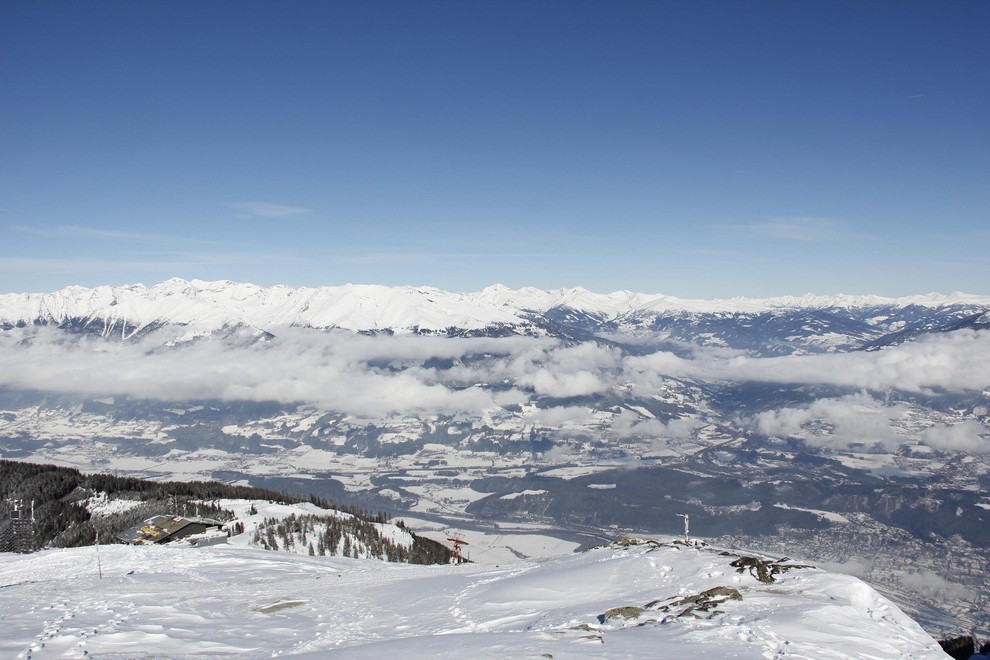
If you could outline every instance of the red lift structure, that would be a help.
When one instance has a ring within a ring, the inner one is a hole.
[[[463,546],[469,545],[460,532],[453,532],[447,539],[452,545],[453,556],[457,561],[458,563],[462,563],[468,559],[463,552]]]

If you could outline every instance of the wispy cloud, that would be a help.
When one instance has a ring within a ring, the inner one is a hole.
[[[262,262],[298,262],[297,258],[280,254],[249,252],[188,252],[180,253],[160,254],[144,259],[29,257],[0,256],[0,273],[70,274],[75,275],[97,273],[145,273],[149,271],[158,271],[176,273],[189,268],[242,264],[256,264]]]
[[[111,272],[125,270],[129,271],[147,267],[149,262],[117,260],[91,259],[71,259],[32,257],[0,257],[0,272],[24,272],[48,274],[65,274]]]
[[[733,258],[743,256],[743,253],[738,251],[706,248],[699,248],[692,247],[681,250],[682,254],[691,256],[723,258]]]
[[[343,263],[382,263],[405,262],[434,262],[440,260],[452,260],[509,259],[520,259],[553,258],[565,256],[559,253],[531,252],[383,252],[379,253],[358,254],[341,257],[339,261]]]
[[[841,239],[846,232],[846,223],[831,219],[810,217],[772,218],[764,222],[730,225],[732,229],[742,230],[765,237],[780,240],[812,242],[835,240]]]
[[[19,233],[50,238],[92,238],[126,242],[156,244],[175,244],[179,243],[192,244],[220,244],[225,242],[180,236],[112,230],[90,227],[84,227],[73,225],[62,225],[53,227],[37,227],[17,226],[12,228]]]
[[[277,219],[312,213],[311,209],[300,207],[276,204],[264,202],[239,202],[230,205],[234,208],[245,212],[251,216],[256,218]]]

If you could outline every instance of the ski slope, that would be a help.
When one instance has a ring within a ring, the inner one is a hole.
[[[491,565],[410,566],[369,560],[303,556],[229,545],[200,548],[173,546],[103,546],[98,550],[103,579],[98,576],[97,548],[51,549],[32,554],[0,556],[0,658],[168,658],[226,655],[255,659],[279,655],[315,658],[435,658],[580,658],[943,658],[937,643],[888,600],[857,579],[812,568],[793,568],[767,584],[729,564],[736,558],[708,547],[642,543],[623,547],[617,545],[564,556]],[[716,598],[710,609],[681,614],[696,595],[717,587],[736,589],[742,600]],[[603,621],[610,609],[651,606],[644,610],[615,610]]]

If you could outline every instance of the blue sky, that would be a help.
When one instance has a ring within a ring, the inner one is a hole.
[[[627,289],[689,297],[759,296],[808,293],[990,292],[990,2],[917,2],[55,2],[0,2],[0,291],[47,291],[71,284],[155,283],[173,276],[307,286],[365,283],[428,285],[465,292],[495,283],[550,288],[581,285],[596,291]]]

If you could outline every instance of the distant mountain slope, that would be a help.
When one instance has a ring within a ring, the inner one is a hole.
[[[802,350],[818,351],[854,347],[867,342],[882,342],[885,335],[916,325],[949,325],[990,311],[990,297],[961,294],[885,298],[877,296],[808,296],[759,299],[693,300],[623,291],[600,295],[581,288],[547,291],[530,288],[513,290],[497,285],[472,293],[453,293],[427,287],[394,287],[359,285],[314,288],[264,287],[226,281],[210,282],[173,279],[148,288],[142,285],[87,288],[72,286],[53,293],[0,295],[0,328],[41,324],[123,338],[166,325],[186,326],[195,333],[211,333],[226,329],[247,327],[270,332],[284,327],[337,328],[360,332],[472,334],[514,334],[572,336],[621,330],[648,332],[695,343],[759,349],[767,354],[786,353],[799,344]]]

